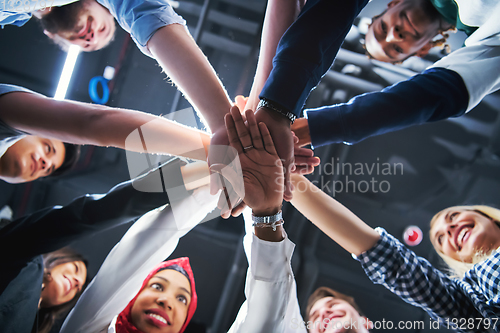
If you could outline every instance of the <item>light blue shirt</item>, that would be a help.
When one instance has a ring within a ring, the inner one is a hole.
[[[23,1],[21,2],[13,0],[0,0],[0,26],[8,25],[12,25],[21,26],[30,20],[32,16],[32,12],[43,9],[47,6],[52,7],[65,5],[79,0],[29,0],[30,4],[29,6]]]
[[[97,0],[97,2],[108,9],[118,22],[121,27],[129,33],[142,52],[151,57],[153,57],[147,48],[147,43],[154,33],[161,27],[175,23],[185,25],[185,20],[175,12],[167,0]],[[0,26],[11,24],[21,26],[27,22],[32,16],[31,11],[41,9],[37,4],[44,0],[31,0],[31,5],[28,12],[28,6],[24,7],[11,8],[14,3],[10,0],[0,0]],[[74,2],[76,0],[54,0],[53,6],[60,6]],[[52,1],[49,0],[45,3],[52,5]]]

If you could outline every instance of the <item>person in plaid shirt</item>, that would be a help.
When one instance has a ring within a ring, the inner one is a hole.
[[[294,175],[292,179],[296,189],[291,203],[305,216],[342,247],[357,256],[368,277],[376,284],[382,284],[405,301],[424,310],[435,320],[439,321],[441,325],[458,331],[471,332],[500,331],[499,319],[500,315],[500,223],[500,210],[484,206],[461,206],[448,208],[438,213],[431,222],[430,238],[433,245],[438,253],[459,276],[450,277],[435,268],[425,259],[417,256],[382,228],[373,229],[342,205],[316,187],[301,175]]]

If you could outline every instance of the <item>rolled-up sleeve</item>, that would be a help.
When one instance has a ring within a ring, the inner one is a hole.
[[[177,24],[186,25],[185,20],[173,10],[172,6],[165,0],[126,0],[122,1],[114,0],[97,0],[100,4],[107,8],[116,19],[121,27],[128,32],[141,51],[148,56],[153,57],[147,47],[147,43],[157,30],[165,26],[172,24]]]

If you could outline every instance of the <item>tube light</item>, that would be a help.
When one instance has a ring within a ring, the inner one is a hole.
[[[68,88],[78,55],[80,51],[80,47],[76,45],[71,45],[69,48],[64,66],[61,74],[56,92],[53,99],[60,100],[65,99],[66,93]]]

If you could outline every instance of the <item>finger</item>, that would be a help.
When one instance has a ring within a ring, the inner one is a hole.
[[[232,210],[231,215],[234,217],[238,217],[244,210],[247,206],[245,202],[241,202]]]
[[[297,158],[297,156],[310,157],[314,156],[314,152],[310,149],[306,148],[303,148],[295,146],[294,149],[294,154]]]
[[[314,167],[309,165],[297,165],[297,166],[294,172],[292,173],[296,174],[305,175],[310,174],[314,172]],[[234,209],[233,210],[234,212]]]
[[[235,98],[235,104],[239,109],[240,110],[245,110],[246,103],[248,98],[246,98],[242,95],[237,95]]]
[[[217,206],[221,211],[221,217],[227,219],[230,215],[232,208],[231,202],[230,200],[230,196],[228,192],[228,185],[224,182],[224,178],[220,175],[217,175],[220,177],[220,181],[222,182],[223,189],[220,194]]]
[[[278,155],[272,138],[270,133],[266,125],[262,122],[260,123],[259,124],[259,129],[261,134],[265,149],[267,152],[273,155]]]
[[[246,147],[252,146],[252,140],[249,132],[244,122],[241,114],[237,108],[233,106],[231,109],[231,114],[233,118],[238,136],[242,146],[245,148]]]
[[[262,150],[264,149],[264,146],[260,131],[258,126],[257,123],[254,112],[251,110],[247,110],[246,112],[246,116],[254,148]]]
[[[285,179],[284,182],[285,186],[284,193],[284,199],[285,201],[289,201],[291,200],[293,196],[292,191],[293,193],[293,185],[290,178],[290,174],[294,165],[294,159],[293,156],[291,160],[286,162],[284,166],[284,175]]]
[[[320,160],[318,157],[312,156],[313,157],[305,156],[295,156],[295,162],[296,168],[302,167],[305,166],[309,166],[314,167],[319,165],[320,164]]]
[[[226,128],[229,142],[230,146],[233,147],[240,155],[243,151],[243,147],[238,136],[237,130],[235,124],[235,123],[231,114],[226,114],[224,118]]]

